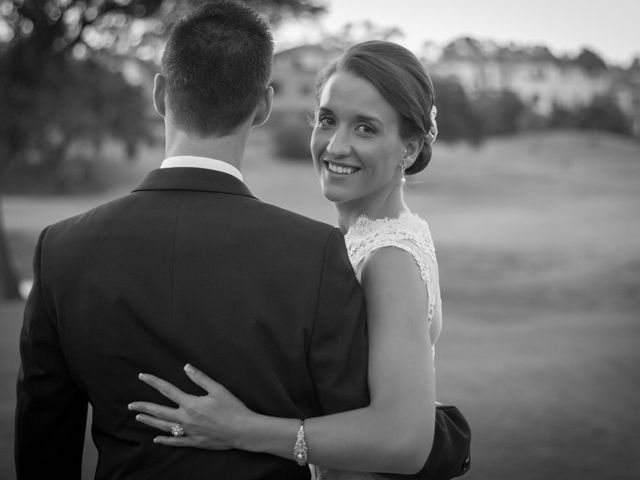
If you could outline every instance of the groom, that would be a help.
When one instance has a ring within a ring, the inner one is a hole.
[[[181,370],[185,362],[193,363],[231,390],[253,410],[276,416],[302,418],[362,407],[368,403],[366,318],[362,294],[348,260],[342,235],[334,228],[258,201],[245,185],[239,169],[250,130],[267,121],[274,91],[268,86],[273,46],[268,26],[248,7],[228,1],[216,2],[179,23],[170,36],[163,59],[163,73],[155,78],[154,102],[166,126],[166,159],[131,194],[44,229],[34,255],[34,284],[26,306],[20,341],[21,361],[16,414],[15,453],[18,480],[51,477],[79,480],[88,404],[93,406],[92,435],[99,452],[96,479],[304,479],[310,474],[291,460],[234,450],[218,452],[190,449],[170,449],[152,443],[156,433],[136,421],[126,405],[133,398],[148,398],[161,404],[163,397],[149,398],[150,390],[136,377],[140,371],[157,373],[185,391],[199,394]],[[433,453],[425,470],[459,472],[459,443],[449,419],[439,411]]]

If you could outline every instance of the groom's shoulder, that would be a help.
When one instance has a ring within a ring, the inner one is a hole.
[[[50,233],[55,232],[62,235],[67,234],[71,234],[75,231],[83,231],[87,224],[94,222],[101,218],[106,218],[115,215],[119,212],[127,210],[131,195],[124,195],[119,197],[99,204],[89,208],[82,212],[57,221],[48,226],[47,229]]]
[[[319,220],[311,218],[284,208],[260,201],[259,206],[259,217],[262,223],[266,223],[271,225],[276,229],[284,229],[290,232],[305,233],[314,237],[326,237],[337,231],[336,227]]]

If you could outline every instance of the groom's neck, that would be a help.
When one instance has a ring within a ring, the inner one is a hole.
[[[166,158],[174,156],[188,155],[208,157],[227,162],[240,169],[247,141],[248,132],[233,132],[232,134],[218,137],[213,135],[204,137],[179,130],[166,131],[166,143],[165,154]]]

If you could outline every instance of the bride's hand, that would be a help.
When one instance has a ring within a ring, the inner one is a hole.
[[[159,436],[153,439],[155,443],[178,447],[192,447],[215,450],[227,450],[237,447],[247,419],[253,412],[224,387],[190,365],[186,365],[184,369],[189,378],[208,393],[203,396],[196,396],[185,393],[170,383],[150,374],[140,374],[138,378],[178,405],[177,409],[148,402],[133,402],[127,407],[131,410],[142,412],[136,415],[136,420],[170,434],[174,425],[179,424],[184,431],[184,436]]]

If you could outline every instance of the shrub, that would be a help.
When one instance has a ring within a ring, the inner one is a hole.
[[[307,161],[310,157],[310,147],[309,147],[312,128],[309,121],[309,112],[299,111],[281,111],[273,112],[267,125],[270,130],[275,154],[283,159],[294,160],[302,160]]]
[[[479,145],[483,139],[482,118],[477,115],[462,86],[455,78],[446,78],[434,77],[435,100],[438,110],[437,122],[439,131],[438,140],[446,142],[466,141],[474,145]]]
[[[615,101],[615,100],[607,96],[600,96],[593,99],[589,104],[573,109],[566,108],[555,104],[548,124],[552,128],[572,128],[586,130],[597,130],[610,132],[625,135],[632,135],[633,130],[632,125],[632,119],[622,111]]]
[[[515,92],[508,90],[501,90],[499,91],[488,91],[480,92],[471,102],[477,117],[482,119],[481,125],[483,134],[487,136],[506,135],[517,134],[521,129],[527,110],[525,105]]]

